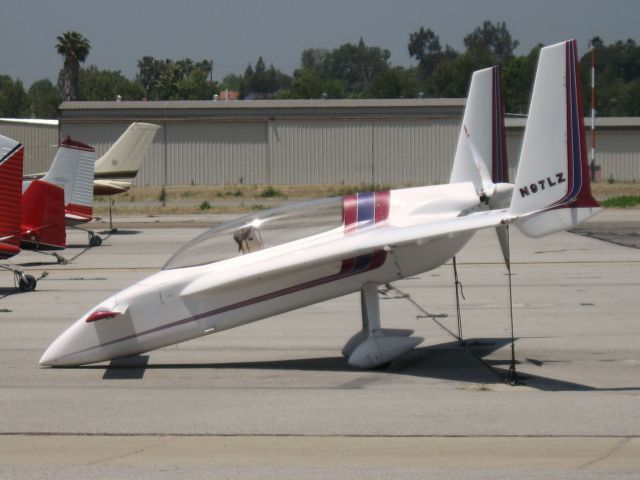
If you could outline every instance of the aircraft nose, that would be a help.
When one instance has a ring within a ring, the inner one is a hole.
[[[53,341],[45,351],[39,360],[39,364],[43,366],[57,366],[74,365],[78,364],[72,360],[78,349],[77,345],[82,343],[76,324],[74,324]]]
[[[59,348],[55,341],[45,350],[38,363],[42,366],[56,366],[58,359],[62,356]]]
[[[101,320],[105,320],[119,314],[104,306],[100,306],[83,316],[74,323],[57,338],[53,341],[45,351],[39,361],[40,365],[47,366],[65,366],[78,365],[100,361],[95,346],[100,344],[99,336],[97,331],[94,327],[94,322]]]
[[[82,316],[49,345],[39,360],[39,364],[43,366],[75,366],[99,362],[128,354],[131,349],[135,350],[136,344],[135,339],[127,344],[118,340],[127,340],[135,332],[127,305],[117,303],[114,296],[99,305]]]

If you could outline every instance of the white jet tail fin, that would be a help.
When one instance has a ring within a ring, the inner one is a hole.
[[[112,178],[134,178],[137,173],[158,129],[161,127],[153,124],[136,122],[131,124],[127,129],[101,158],[96,161],[95,166],[95,177],[99,179]]]
[[[42,180],[61,187],[64,191],[66,216],[72,223],[89,221],[92,217],[94,169],[96,156],[93,147],[71,139],[70,137],[66,137],[61,144],[49,170]]]
[[[471,81],[461,130],[459,136],[450,182],[455,183],[472,181],[479,193],[483,192],[490,196],[497,183],[508,183],[508,167],[506,151],[504,120],[504,109],[501,90],[500,68],[496,66],[474,72]]]
[[[514,223],[528,236],[538,237],[570,228],[580,223],[599,211],[599,203],[591,196],[589,168],[587,158],[577,48],[575,39],[543,48],[540,55],[514,188],[510,211],[513,215],[522,217]]]

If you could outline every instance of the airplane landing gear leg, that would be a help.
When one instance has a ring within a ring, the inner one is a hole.
[[[391,362],[423,341],[423,337],[411,337],[413,330],[395,329],[381,329],[377,283],[366,283],[361,290],[362,330],[351,337],[342,350],[343,355],[348,358],[349,364],[361,368],[376,368]]]

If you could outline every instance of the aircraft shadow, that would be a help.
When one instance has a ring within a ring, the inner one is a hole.
[[[493,385],[504,384],[510,362],[505,360],[486,359],[495,351],[509,344],[511,338],[489,338],[487,339],[467,339],[463,348],[457,341],[416,348],[399,359],[382,368],[373,371],[394,375],[399,375]],[[240,362],[175,364],[149,363],[149,355],[144,355],[112,360],[109,365],[85,366],[79,368],[104,369],[103,379],[115,380],[120,379],[142,379],[147,369],[234,369],[259,370],[278,370],[354,372],[365,372],[349,365],[343,356],[285,360]],[[518,373],[519,382],[528,387],[543,391],[640,391],[640,387],[624,387],[602,388],[536,375]],[[540,366],[545,362],[541,360],[526,359],[530,363]]]
[[[117,228],[113,230],[106,230],[98,232],[101,235],[136,235],[141,233],[142,232],[138,230],[128,229],[121,229]]]
[[[28,292],[23,292],[17,288],[15,287],[1,287],[0,290],[0,299],[14,294],[23,293],[30,293]]]
[[[15,265],[22,267],[44,267],[48,266],[57,265],[58,264],[57,260],[53,259],[50,261],[41,261],[29,262],[15,263]]]

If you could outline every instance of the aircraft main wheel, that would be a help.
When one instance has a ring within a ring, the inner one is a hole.
[[[58,256],[57,259],[57,263],[62,265],[66,265],[68,263],[67,259],[61,256]]]
[[[18,284],[20,290],[26,292],[35,290],[37,283],[36,278],[30,275],[25,275],[21,277],[20,278]]]
[[[97,235],[93,235],[90,240],[90,245],[93,247],[100,246],[102,243],[102,239],[101,237]]]

